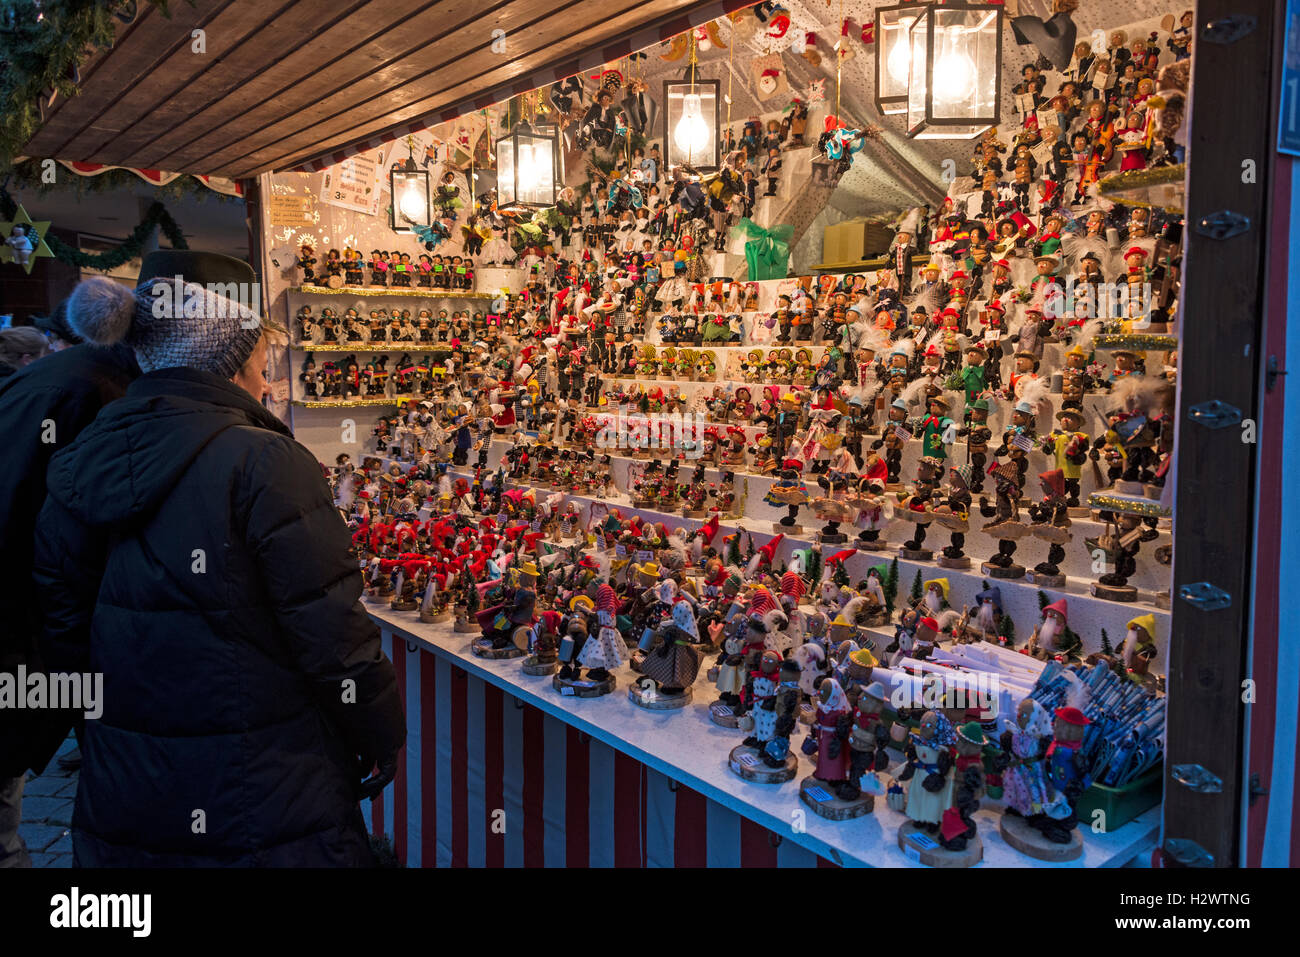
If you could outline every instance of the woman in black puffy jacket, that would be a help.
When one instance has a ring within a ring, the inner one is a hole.
[[[358,603],[362,577],[316,459],[258,402],[265,391],[265,330],[254,316],[195,284],[176,285],[166,309],[149,286],[132,292],[105,280],[89,280],[75,290],[69,313],[76,332],[93,342],[131,344],[144,374],[50,463],[48,500],[38,519],[36,576],[44,617],[42,647],[52,670],[103,672],[102,716],[87,719],[81,741],[83,761],[73,822],[74,859],[81,866],[358,866],[373,864],[359,804],[391,780],[406,730],[392,665],[381,651],[378,630]]]

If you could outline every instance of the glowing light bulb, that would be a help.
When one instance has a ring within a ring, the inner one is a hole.
[[[703,116],[700,95],[691,93],[683,97],[683,112],[674,129],[674,142],[680,152],[685,153],[689,160],[694,157],[703,155],[711,140],[711,132]]]
[[[408,180],[399,201],[399,207],[404,217],[415,222],[424,222],[426,210],[424,198],[418,189],[414,180]]]
[[[893,31],[892,49],[887,57],[886,66],[889,77],[896,85],[906,88],[909,81],[911,57],[911,43],[907,31],[913,21],[903,21],[897,31]]]
[[[934,95],[936,100],[951,103],[963,101],[972,95],[975,78],[975,66],[970,57],[955,49],[950,49],[938,58],[934,67]]]

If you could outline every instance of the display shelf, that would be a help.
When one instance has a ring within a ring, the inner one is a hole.
[[[1180,214],[1184,212],[1185,196],[1186,164],[1178,164],[1147,169],[1118,172],[1101,178],[1096,187],[1099,196],[1117,203],[1160,208],[1166,211]]]
[[[1089,505],[1096,509],[1148,518],[1166,518],[1172,516],[1172,508],[1163,504],[1158,500],[1139,495],[1108,491],[1104,492],[1093,492],[1088,496]]]
[[[1126,350],[1141,351],[1170,351],[1178,348],[1179,342],[1178,336],[1160,333],[1134,331],[1136,332],[1100,334],[1095,337],[1094,346],[1097,350],[1110,351]]]
[[[290,343],[289,348],[294,351],[328,353],[369,352],[412,352],[428,353],[442,350],[451,351],[451,346],[446,343],[431,343],[418,342],[376,343]]]
[[[399,298],[492,300],[500,294],[469,291],[460,291],[415,287],[404,288],[382,287],[359,287],[343,286],[336,288],[308,284],[289,287],[288,292],[317,295],[393,296]]]
[[[408,401],[423,401],[425,397],[415,396],[403,397],[368,397],[352,399],[292,399],[291,404],[298,407],[320,409],[329,408],[398,406]]]
[[[892,534],[891,548],[879,551],[859,551],[845,563],[852,580],[864,578],[869,567],[898,559],[900,596],[907,594],[918,571],[924,581],[945,577],[949,583],[949,603],[959,613],[966,605],[972,606],[986,583],[1000,587],[1004,610],[1017,623],[1018,644],[1027,640],[1033,625],[1039,620],[1039,586],[1025,580],[995,580],[981,573],[979,560],[997,550],[992,538],[984,545],[971,540],[980,533],[976,528],[967,536],[967,553],[973,557],[971,569],[947,569],[934,562],[906,560],[898,555],[901,531],[893,524],[885,534]],[[1089,593],[1092,578],[1070,573],[1072,567],[1088,567],[1090,559],[1082,544],[1084,520],[1077,520],[1077,554],[1070,565],[1062,564],[1068,580],[1064,588],[1040,588],[1052,599],[1063,596],[1068,600],[1070,625],[1082,637],[1085,653],[1101,650],[1100,630],[1104,628],[1114,642],[1124,635],[1129,619],[1151,613],[1157,622],[1156,644],[1161,660],[1166,660],[1171,611],[1154,603],[1156,588],[1135,576],[1134,584],[1147,584],[1136,602],[1115,602]],[[616,510],[627,517],[640,516],[643,521],[664,524],[670,532],[678,526],[698,527],[704,520],[685,518],[682,514],[632,505],[625,493],[601,496],[563,491],[566,498],[580,504],[585,528],[593,503]],[[721,535],[742,531],[751,536],[757,548],[776,537],[771,522],[747,516],[736,517],[720,516]],[[775,561],[788,563],[795,550],[810,547],[816,539],[812,528],[798,534],[786,533],[776,553]],[[512,482],[512,486],[534,489],[539,500],[553,493],[553,489]],[[940,536],[936,530],[926,544],[947,544],[947,534]],[[853,546],[851,541],[845,545],[823,546],[823,555]],[[473,470],[452,470],[451,475],[472,480]],[[1165,532],[1158,541],[1149,544],[1150,549],[1171,540]],[[1088,528],[1099,534],[1103,526],[1088,521]],[[1032,553],[1036,561],[1046,552],[1040,548]],[[750,503],[757,497],[754,487],[748,489]]]
[[[469,651],[474,634],[454,633],[451,623],[421,624],[415,612],[393,612],[384,601],[366,601],[366,609],[382,630],[444,658],[528,705],[533,706],[805,848],[842,865],[857,867],[922,867],[899,850],[895,832],[907,819],[878,799],[872,813],[847,821],[834,821],[800,812],[799,781],[813,772],[815,765],[795,747],[799,768],[794,780],[780,786],[745,781],[728,770],[727,754],[743,737],[743,732],[725,729],[710,721],[709,706],[717,701],[717,690],[701,676],[688,706],[668,712],[640,709],[619,692],[592,699],[565,698],[552,690],[550,678],[524,675],[517,661],[479,659]],[[984,847],[983,867],[1094,867],[1123,866],[1151,847],[1159,824],[1159,808],[1150,810],[1113,832],[1095,833],[1082,825],[1083,856],[1067,864],[1049,864],[1027,857],[1008,846],[998,833],[999,814],[996,803],[985,798],[975,816]],[[616,671],[620,692],[638,679],[626,665]],[[902,756],[892,750],[891,772],[897,774]]]

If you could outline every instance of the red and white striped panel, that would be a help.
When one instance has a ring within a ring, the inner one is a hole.
[[[828,861],[510,695],[465,671],[447,658],[424,649],[414,651],[385,632],[383,649],[392,658],[404,698],[409,733],[394,782],[368,810],[372,833],[389,837],[401,862],[407,867],[571,867],[836,866]]]

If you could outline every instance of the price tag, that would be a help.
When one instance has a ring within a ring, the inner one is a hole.
[[[574,689],[568,685],[564,685],[560,687],[560,692],[562,696],[574,696]]]
[[[626,546],[620,543],[615,545],[615,553],[617,557],[622,558],[626,557],[627,553]]]
[[[1012,443],[1015,447],[1024,451],[1031,451],[1034,447],[1033,440],[1023,433],[1019,433],[1013,437]]]
[[[758,757],[755,755],[750,753],[746,753],[738,756],[737,760],[743,765],[747,767],[751,767],[758,764]]]
[[[913,438],[912,433],[902,426],[896,426],[894,433],[895,438],[905,442]]]
[[[914,831],[908,835],[907,842],[911,845],[915,845],[926,850],[932,850],[939,846],[937,842],[924,833],[918,831]]]
[[[646,550],[638,550],[636,553],[636,558],[638,562],[645,562],[651,560],[653,557],[653,552]]]
[[[904,848],[905,855],[911,860],[917,863],[921,863],[920,853],[918,849],[912,846],[909,842]]]
[[[811,787],[805,789],[805,793],[815,800],[821,802],[831,801],[832,795],[820,787]]]
[[[724,704],[715,704],[713,707],[713,713],[720,717],[732,716],[733,712],[732,708]]]

